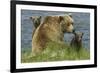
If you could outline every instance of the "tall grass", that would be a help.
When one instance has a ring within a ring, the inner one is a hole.
[[[71,47],[67,44],[59,44],[54,42],[50,42],[48,43],[47,44],[47,45],[43,52],[40,53],[40,54],[33,56],[33,55],[30,48],[28,49],[22,49],[21,54],[21,62],[23,63],[38,62],[43,62],[52,61],[56,61],[71,60],[85,60],[90,59],[90,53],[87,49],[83,48],[79,48],[81,49],[78,51],[76,51],[76,49]]]

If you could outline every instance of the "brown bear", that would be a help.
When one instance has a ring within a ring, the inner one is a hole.
[[[73,39],[72,39],[70,44],[71,46],[72,47],[76,49],[76,51],[79,51],[82,47],[82,41],[83,33],[81,32],[76,32],[78,33],[74,32],[74,36]]]
[[[36,29],[39,25],[40,25],[42,17],[43,16],[33,16],[29,18],[32,20],[32,21]]]
[[[49,41],[53,41],[59,43],[60,43],[64,42],[63,37],[64,39],[64,32],[69,32],[69,33],[73,32],[74,28],[73,27],[73,20],[72,16],[67,15],[65,16],[46,16],[43,21],[37,28],[34,33],[34,36],[32,38],[32,52],[34,53],[38,53],[42,51],[45,47],[47,42]]]
[[[33,29],[32,36],[32,38],[36,29],[40,24],[41,22],[41,18],[43,17],[39,16],[33,16],[29,18],[31,19],[33,24],[35,28]]]

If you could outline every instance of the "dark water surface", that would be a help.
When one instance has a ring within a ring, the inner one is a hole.
[[[50,11],[41,11],[27,10],[21,10],[21,48],[31,48],[32,36],[32,31],[34,28],[32,21],[30,19],[31,16],[40,16],[55,15],[64,15],[68,13],[72,13],[72,16],[74,20],[74,28],[77,30],[75,31],[83,32],[84,33],[83,38],[83,46],[86,48],[90,49],[90,13],[85,13],[73,12],[75,13],[69,12],[56,12],[52,11],[54,12]],[[69,43],[71,40],[73,36],[73,34],[65,33],[64,37],[65,41],[65,42]]]

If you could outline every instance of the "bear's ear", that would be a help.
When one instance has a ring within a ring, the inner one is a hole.
[[[31,19],[32,19],[32,17],[28,17]]]
[[[43,16],[39,16],[39,19],[43,18],[41,17]]]
[[[35,16],[31,16],[30,19],[33,20],[36,18]]]
[[[72,18],[72,14],[71,13],[67,14]]]
[[[72,33],[76,36],[78,34],[75,32]]]

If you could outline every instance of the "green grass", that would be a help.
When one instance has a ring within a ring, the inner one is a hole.
[[[83,48],[82,47],[78,53],[76,50],[76,49],[69,46],[67,45],[69,44],[60,44],[53,42],[49,42],[48,44],[47,42],[47,46],[44,51],[37,55],[33,56],[30,48],[28,49],[22,49],[21,54],[21,62],[23,63],[38,62],[43,62],[52,61],[56,61],[71,60],[85,60],[90,59],[90,53],[87,49]]]

